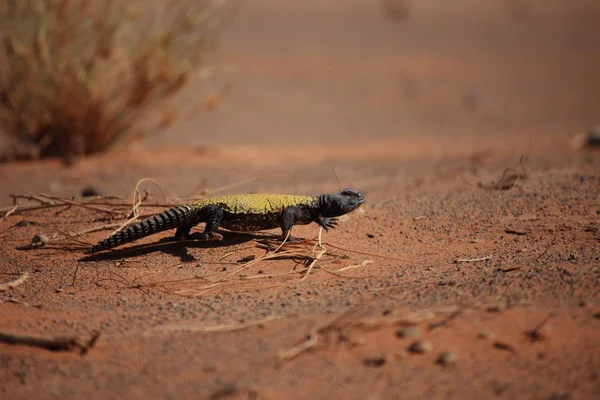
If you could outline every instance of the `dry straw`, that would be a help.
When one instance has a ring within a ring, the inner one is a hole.
[[[140,119],[149,108],[179,92],[196,75],[208,50],[213,47],[216,35],[227,19],[234,14],[236,0],[162,0],[149,5],[121,0],[92,1],[88,0],[0,0],[0,131],[31,150],[33,156],[58,155],[78,155],[102,151],[131,135]]]

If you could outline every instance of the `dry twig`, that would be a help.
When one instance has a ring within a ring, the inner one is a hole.
[[[540,255],[536,258],[536,262],[540,262],[539,261],[548,251],[555,243],[557,238],[558,231],[556,229],[555,234],[552,240],[549,244]]]
[[[468,259],[457,259],[453,262],[458,263],[468,263],[484,261],[490,260],[492,258],[492,254],[488,256],[483,257]]]
[[[45,194],[41,194],[40,196],[50,199],[55,200],[66,205],[77,206],[95,211],[111,214],[109,215],[115,215],[120,216],[120,213],[110,209],[80,202],[76,201],[49,195]]]
[[[87,353],[95,344],[100,335],[100,332],[95,332],[89,340],[85,341],[76,336],[44,336],[30,335],[2,332],[0,330],[0,342],[16,345],[24,345],[42,348],[53,351],[66,351],[77,350],[82,354]]]
[[[269,322],[285,318],[285,316],[271,316],[258,320],[244,323],[215,325],[211,326],[178,324],[174,325],[162,325],[153,329],[153,331],[170,332],[182,331],[189,332],[230,332],[242,330],[255,326],[259,326]]]
[[[18,205],[15,205],[7,211],[6,211],[2,217],[0,217],[0,222],[4,220],[6,218],[12,214],[18,209]]]
[[[543,340],[547,338],[547,332],[545,332],[545,328],[546,328],[548,323],[554,316],[554,314],[549,314],[533,329],[526,331],[525,334],[530,340],[531,342],[535,342]]]
[[[9,298],[5,300],[1,300],[0,303],[9,303],[18,304],[26,307],[41,308],[43,307],[39,304],[31,304],[27,302],[12,298]]]
[[[485,189],[492,190],[509,190],[514,188],[520,180],[524,180],[528,179],[528,175],[525,170],[523,163],[524,155],[522,155],[519,162],[522,172],[517,171],[513,168],[506,168],[503,173],[500,179],[496,182],[490,184],[478,183],[478,187]]]
[[[340,268],[334,272],[343,272],[348,270],[357,268],[364,267],[368,265],[373,264],[373,260],[364,260],[361,264],[351,265],[344,267]]]
[[[326,252],[326,248],[322,244],[322,234],[323,228],[320,228],[318,237],[318,241],[313,248],[312,252],[314,256],[307,268],[306,273],[299,281],[304,281],[309,275],[316,264],[316,262],[324,256]],[[316,253],[317,247],[320,248],[320,252]]]
[[[5,292],[16,288],[21,285],[27,280],[29,276],[29,272],[24,272],[19,278],[13,281],[7,283],[1,284],[0,285],[0,292]]]
[[[340,337],[347,337],[349,331],[353,329],[359,329],[363,331],[370,331],[387,326],[400,325],[418,325],[434,318],[440,314],[451,313],[451,318],[454,318],[461,310],[455,307],[450,308],[434,310],[422,310],[397,316],[370,317],[364,318],[350,318],[350,313],[343,314],[335,318],[331,321],[325,324],[313,327],[304,341],[298,345],[287,350],[279,351],[279,357],[284,360],[290,360],[307,351],[315,348],[319,340],[319,335],[324,335],[331,332],[337,332]]]

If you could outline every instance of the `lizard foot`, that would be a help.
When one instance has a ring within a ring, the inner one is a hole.
[[[329,228],[335,229],[337,227],[338,223],[338,218],[331,218],[319,217],[317,221],[317,222],[321,227],[327,231],[328,231]]]
[[[202,241],[219,241],[217,242],[223,241],[223,237],[221,234],[214,232],[210,233],[196,233],[192,235],[191,236],[192,239]]]
[[[285,243],[293,244],[302,242],[306,239],[294,237],[290,235],[287,237],[287,241],[286,238],[286,236],[281,235],[279,239],[282,241],[284,241],[285,239]]]

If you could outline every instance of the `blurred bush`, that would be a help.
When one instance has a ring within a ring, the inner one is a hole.
[[[134,2],[110,0],[0,0],[0,130],[21,146],[28,147],[31,157],[80,155],[103,151],[131,135],[134,126],[149,108],[177,93],[190,81],[203,61],[203,56],[214,42],[215,36],[223,22],[219,17],[232,14],[222,11],[230,6],[228,1],[206,0],[163,0]]]

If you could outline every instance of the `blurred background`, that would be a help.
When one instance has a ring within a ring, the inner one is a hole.
[[[84,0],[0,0],[0,131],[7,133],[0,141],[0,156],[5,160],[57,155],[73,166],[73,159],[88,162],[69,172],[60,169],[48,180],[48,168],[4,166],[4,191],[47,191],[72,195],[91,185],[104,193],[129,193],[140,177],[149,176],[166,183],[179,196],[200,185],[205,176],[213,188],[255,176],[261,178],[239,190],[312,192],[337,187],[331,165],[344,169],[342,183],[384,175],[375,164],[387,161],[389,180],[410,179],[418,173],[399,163],[409,160],[439,160],[485,150],[514,149],[514,157],[549,144],[561,150],[572,135],[600,123],[600,2],[596,0],[419,0],[304,0],[300,2],[273,0],[171,0],[135,3],[125,1],[91,2]],[[124,147],[128,149],[105,160],[84,159],[78,156]],[[17,145],[6,140],[9,135],[26,143]],[[373,180],[373,188],[384,184]]]
[[[3,64],[0,129],[19,137],[27,136],[38,148],[34,154],[94,153],[112,146],[112,137],[144,137],[147,146],[228,146],[234,144],[292,144],[356,142],[376,139],[449,136],[472,138],[490,135],[528,134],[567,135],[600,122],[600,3],[596,0],[453,0],[307,0],[292,3],[278,0],[180,1],[156,2],[166,7],[149,7],[149,3],[111,2],[119,6],[82,6],[80,12],[75,3],[94,4],[83,1],[2,1]],[[15,123],[14,110],[29,109],[29,117]],[[112,115],[134,116],[136,130]],[[160,122],[154,129],[140,123],[149,115]],[[31,83],[53,81],[53,85],[36,90]],[[73,131],[72,137],[50,143],[48,136],[68,136]],[[193,112],[178,112],[190,104],[200,104]],[[91,17],[97,21],[91,27],[81,22]],[[150,17],[160,21],[148,30]],[[106,115],[95,115],[99,109],[109,109]],[[48,99],[55,103],[34,108]],[[174,94],[167,104],[165,92]],[[78,74],[85,83],[72,81]]]
[[[458,0],[454,1],[434,0],[305,0],[297,3],[272,0],[246,1],[233,23],[225,29],[220,42],[219,61],[230,66],[232,90],[213,112],[202,115],[197,119],[179,124],[148,141],[149,146],[176,142],[185,146],[251,143],[306,144],[311,142],[334,143],[395,137],[450,136],[467,138],[485,135],[537,134],[566,136],[600,122],[600,2],[593,0]]]

